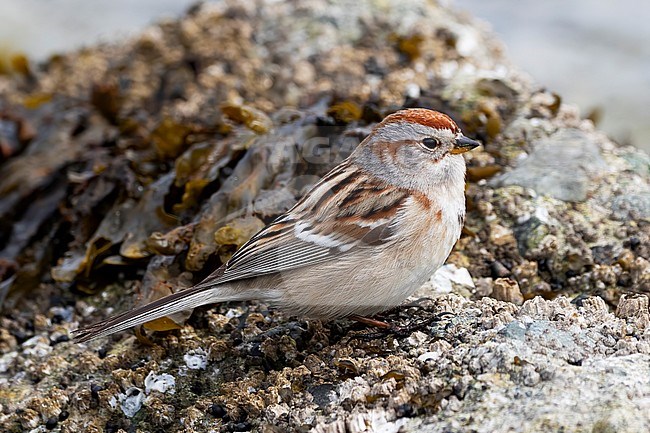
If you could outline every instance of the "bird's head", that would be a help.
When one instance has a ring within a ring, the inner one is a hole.
[[[428,189],[433,185],[465,179],[465,163],[461,154],[479,146],[478,142],[464,136],[455,122],[447,115],[436,111],[420,108],[399,110],[388,116],[378,124],[355,152],[358,162],[375,174],[396,184],[405,183],[409,187],[422,187],[417,189]]]

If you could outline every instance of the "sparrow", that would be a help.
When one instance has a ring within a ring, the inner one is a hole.
[[[455,122],[445,114],[427,109],[415,108],[397,111],[380,122],[346,159],[328,173],[290,209],[252,237],[222,266],[195,286],[75,331],[75,341],[82,342],[105,336],[166,316],[203,305],[231,301],[260,300],[293,315],[325,320],[347,317],[361,319],[398,306],[425,282],[444,263],[461,234],[465,216],[465,160],[461,154],[478,146],[478,142],[464,136]]]

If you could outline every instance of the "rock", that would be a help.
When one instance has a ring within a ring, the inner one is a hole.
[[[458,267],[453,264],[447,264],[438,269],[428,282],[421,288],[417,291],[419,296],[430,296],[436,293],[441,294],[450,293],[455,289],[459,291],[469,291],[473,290],[475,286],[471,276],[467,269]]]
[[[31,78],[0,76],[0,120],[12,123],[0,136],[9,151],[0,164],[0,303],[0,431],[45,430],[55,416],[61,431],[309,431],[650,432],[650,346],[646,296],[650,291],[650,231],[647,219],[648,157],[636,149],[613,143],[559,96],[540,89],[508,62],[499,43],[472,20],[439,2],[409,0],[400,2],[312,0],[307,8],[297,2],[258,0],[247,2],[208,2],[118,44],[105,44],[58,56],[33,70]],[[199,309],[182,327],[133,335],[127,332],[79,346],[66,340],[73,329],[128,309],[148,297],[154,280],[161,290],[188,285],[209,274],[260,226],[286,210],[333,166],[344,159],[385,115],[401,107],[428,107],[450,113],[468,136],[482,140],[483,146],[465,154],[468,170],[466,226],[446,264],[408,303],[378,317],[394,326],[394,333],[342,320],[324,323],[312,318],[290,318],[267,304],[232,302]],[[15,125],[28,124],[33,132],[17,140]]]
[[[623,194],[614,198],[611,204],[611,207],[614,217],[622,221],[646,219],[646,220],[650,219],[650,191],[635,193]]]
[[[30,409],[21,410],[18,416],[18,420],[22,428],[26,430],[30,431],[38,427],[41,421],[38,413],[34,410]]]
[[[482,297],[489,296],[492,294],[494,281],[491,277],[478,278],[475,283],[476,287],[476,291],[475,296]]]
[[[650,261],[641,257],[637,257],[632,263],[630,269],[630,274],[634,281],[636,282],[633,287],[634,289],[642,292],[649,293],[650,291]]]
[[[511,272],[507,267],[500,262],[499,261],[495,261],[490,264],[490,268],[492,273],[492,277],[495,278],[502,278],[510,276]]]
[[[636,386],[648,386],[631,378],[650,373],[647,368],[647,355],[628,356],[586,361],[579,367],[566,363],[540,363],[521,357],[524,364],[513,368],[513,382],[507,387],[498,383],[503,378],[498,374],[486,373],[480,382],[475,384],[460,406],[442,411],[428,420],[417,418],[408,422],[404,427],[405,431],[430,433],[453,431],[474,431],[478,433],[505,431],[534,432],[559,430],[568,431],[614,432],[641,433],[650,428],[650,420],[645,410],[645,405],[637,399],[643,394]],[[499,362],[511,362],[518,352],[519,344],[498,344],[499,350],[503,351],[504,358],[512,356],[508,361],[502,358]],[[600,409],[593,416],[583,404],[575,404],[585,398],[595,401]],[[536,383],[526,383],[527,370],[543,372]],[[482,401],[473,400],[478,385],[489,389]],[[527,414],[524,419],[511,415],[518,410]],[[603,384],[600,377],[608,376],[606,389],[601,388]],[[638,371],[635,367],[639,362],[646,362]],[[628,391],[637,398],[627,396]],[[585,423],[586,418],[592,419]],[[577,383],[581,386],[571,386]]]
[[[647,295],[622,295],[616,310],[616,316],[620,318],[633,321],[636,327],[640,330],[644,330],[650,323],[649,299]]]
[[[510,244],[517,244],[513,233],[511,229],[504,227],[497,223],[490,225],[490,237],[489,239],[491,243],[497,246],[502,246]]]
[[[516,237],[518,249],[525,258],[532,252],[533,255],[537,254],[541,248],[547,250],[557,245],[556,241],[558,234],[561,234],[561,229],[558,222],[549,215],[547,210],[543,207],[537,207],[534,214],[525,216],[519,220],[519,224],[515,226],[514,233]]]
[[[565,129],[557,132],[547,138],[531,143],[532,150],[531,154],[513,169],[496,178],[493,183],[500,185],[517,185],[535,190],[539,194],[545,194],[557,199],[572,202],[582,202],[586,200],[588,192],[594,188],[603,174],[607,169],[607,165],[601,156],[600,149],[593,136],[578,129]]]
[[[509,278],[498,278],[494,281],[491,296],[498,300],[513,303],[517,305],[523,305],[524,299],[517,282]]]
[[[332,384],[326,383],[321,385],[320,385],[309,388],[309,392],[312,396],[314,401],[319,407],[324,408],[336,399],[336,393],[335,391],[336,387]]]

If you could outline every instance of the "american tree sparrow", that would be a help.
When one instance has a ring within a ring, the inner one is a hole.
[[[104,336],[181,311],[212,303],[258,299],[294,314],[327,320],[335,318],[371,315],[397,306],[416,290],[444,263],[460,236],[465,214],[465,161],[460,154],[477,147],[478,143],[463,136],[458,126],[447,115],[426,109],[406,109],[387,116],[355,150],[349,157],[327,174],[293,207],[255,235],[220,268],[195,286],[76,331],[76,341],[81,342]]]

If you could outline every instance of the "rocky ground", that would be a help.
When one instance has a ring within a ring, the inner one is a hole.
[[[336,3],[315,0],[299,4],[266,1],[196,6],[181,20],[162,23],[132,40],[58,56],[36,67],[18,56],[0,81],[0,322],[0,425],[2,431],[309,431],[644,432],[650,429],[650,335],[648,300],[650,289],[650,156],[612,142],[556,94],[533,84],[503,57],[499,44],[468,18],[430,2],[414,0],[389,4],[372,0]],[[342,159],[381,117],[403,106],[429,107],[450,113],[470,137],[478,137],[485,145],[468,155],[468,215],[465,231],[448,262],[406,307],[386,314],[386,319],[413,331],[387,335],[344,321],[325,324],[286,317],[259,304],[228,304],[198,311],[187,321],[157,321],[155,333],[125,334],[79,346],[69,341],[70,330],[199,281],[264,224],[290,206],[317,178]]]

